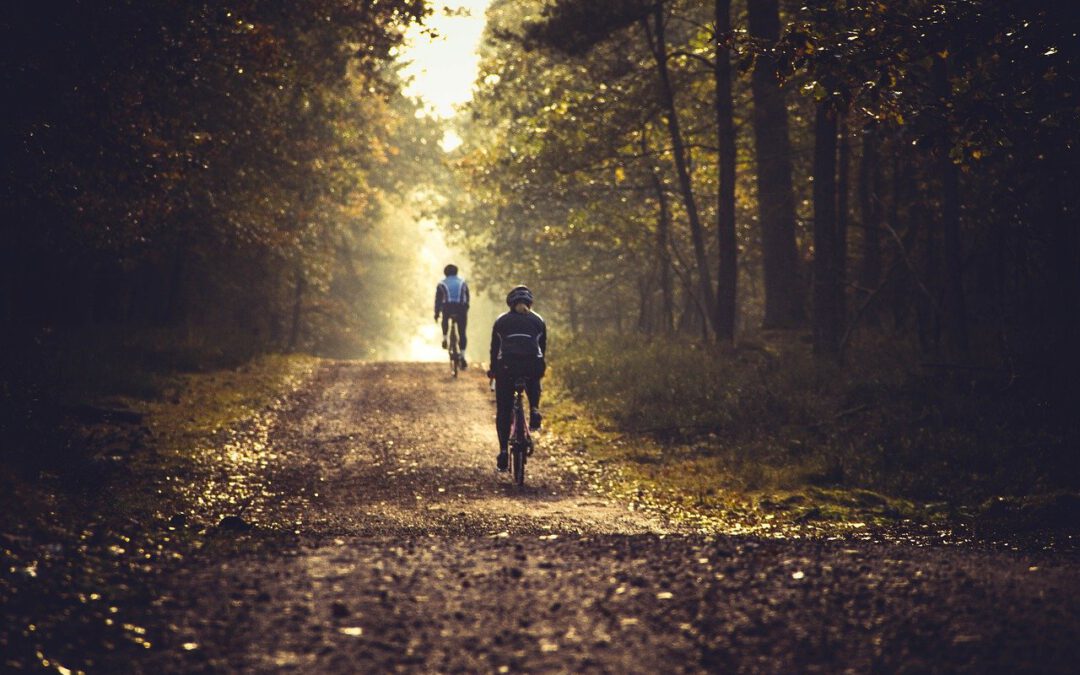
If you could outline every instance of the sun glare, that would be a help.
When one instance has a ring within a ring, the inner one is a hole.
[[[400,59],[407,64],[403,72],[411,81],[405,89],[405,94],[422,99],[429,114],[444,118],[452,117],[455,113],[455,107],[468,101],[471,97],[478,64],[477,50],[485,24],[485,11],[491,0],[459,0],[455,2],[436,3],[433,12],[423,27],[413,27],[408,33]],[[454,139],[446,139],[443,144],[454,146]]]
[[[457,108],[471,99],[479,65],[478,49],[486,21],[485,12],[491,0],[459,0],[455,2],[437,2],[424,26],[411,28],[398,58],[406,66],[402,69],[408,81],[405,93],[420,100],[423,107],[418,115],[425,114],[444,119],[452,118],[457,112]],[[422,269],[429,271],[432,292],[444,265],[452,260],[468,271],[468,258],[448,245],[442,231],[434,221],[423,222],[425,235],[419,244],[418,259]],[[428,316],[426,321],[417,324],[402,354],[394,354],[389,357],[420,361],[437,361],[446,359],[446,352],[440,347],[441,330]],[[453,129],[448,129],[439,143],[444,152],[451,152],[463,143],[461,137]]]

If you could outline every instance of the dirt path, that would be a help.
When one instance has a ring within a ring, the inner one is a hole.
[[[191,484],[192,502],[212,511],[222,495],[242,504],[247,530],[213,529],[209,543],[158,581],[130,620],[153,647],[102,661],[135,672],[587,672],[998,671],[1073,672],[1080,653],[1080,580],[1075,559],[1069,555],[810,540],[778,540],[673,531],[664,523],[586,491],[557,467],[542,439],[523,491],[494,471],[493,402],[480,373],[452,382],[438,365],[333,362],[323,365],[309,384],[283,401],[268,419],[204,451],[217,468]]]
[[[661,524],[616,504],[582,494],[577,485],[545,459],[543,447],[528,466],[527,485],[520,489],[495,471],[494,401],[481,374],[469,371],[453,381],[439,364],[378,363],[362,365],[348,362],[329,365],[277,420],[269,443],[288,452],[277,476],[275,493],[309,493],[300,514],[307,532],[349,535],[401,534],[487,536],[506,531],[515,535],[557,533],[627,534],[665,531]]]

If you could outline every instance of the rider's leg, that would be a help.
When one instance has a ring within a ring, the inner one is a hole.
[[[541,382],[539,378],[528,379],[526,385],[526,393],[529,403],[531,409],[538,409],[540,405],[540,400],[542,391]]]
[[[441,322],[443,340],[442,338],[442,348],[446,349],[448,347],[447,342],[447,336],[449,329],[449,324],[450,316],[448,311],[444,311],[442,317],[442,324]]]
[[[529,401],[530,407],[529,426],[530,430],[537,430],[541,428],[541,424],[542,416],[539,408],[541,389],[540,380],[537,378],[528,381],[526,391]]]
[[[459,311],[458,311],[456,316],[458,327],[458,334],[460,349],[463,354],[467,344],[466,327],[467,329],[467,310],[463,308]]]
[[[513,414],[514,399],[513,378],[501,373],[496,379],[496,427],[500,450],[497,460],[498,469],[506,469],[507,450]]]
[[[465,350],[467,342],[466,332],[467,322],[467,310],[463,308],[456,313],[455,317],[457,322],[458,332],[458,339],[460,351],[460,366],[467,369],[467,362],[465,356]]]
[[[534,370],[534,375],[527,381],[526,388],[526,393],[529,401],[530,411],[529,426],[531,430],[536,430],[541,428],[541,422],[540,401],[542,389],[541,384],[541,379],[545,369],[542,364]]]

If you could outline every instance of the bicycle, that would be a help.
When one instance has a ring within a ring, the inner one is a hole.
[[[526,382],[526,377],[517,377],[514,382],[515,397],[509,444],[510,465],[512,477],[516,485],[520,486],[524,485],[526,459],[532,454],[534,447],[525,415],[523,399]]]
[[[459,350],[458,343],[457,323],[455,318],[450,317],[450,328],[448,342],[448,346],[452,377],[457,378],[458,372],[462,355]]]

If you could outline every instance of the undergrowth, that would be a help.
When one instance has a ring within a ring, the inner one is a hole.
[[[955,371],[911,366],[911,357],[877,344],[855,347],[844,366],[824,364],[812,356],[809,345],[792,335],[778,335],[733,347],[655,340],[627,344],[625,338],[577,340],[552,370],[553,395],[571,399],[621,444],[606,442],[601,454],[616,455],[644,480],[661,483],[678,493],[708,495],[711,490],[761,494],[765,503],[811,492],[842,502],[859,493],[868,505],[892,496],[885,511],[903,511],[908,500],[957,508],[1000,500],[1065,494],[1074,497],[1078,488],[1077,427],[1060,401],[1054,401],[1038,384],[975,369]]]
[[[147,327],[136,330],[101,326],[67,331],[43,331],[34,335],[9,335],[6,348],[0,355],[0,437],[4,438],[0,462],[31,474],[41,469],[64,468],[75,457],[86,452],[77,441],[83,427],[97,423],[112,410],[162,398],[179,387],[179,378],[188,373],[234,368],[253,359],[258,352],[253,345],[236,336],[224,336],[213,341],[180,339],[168,329]]]

